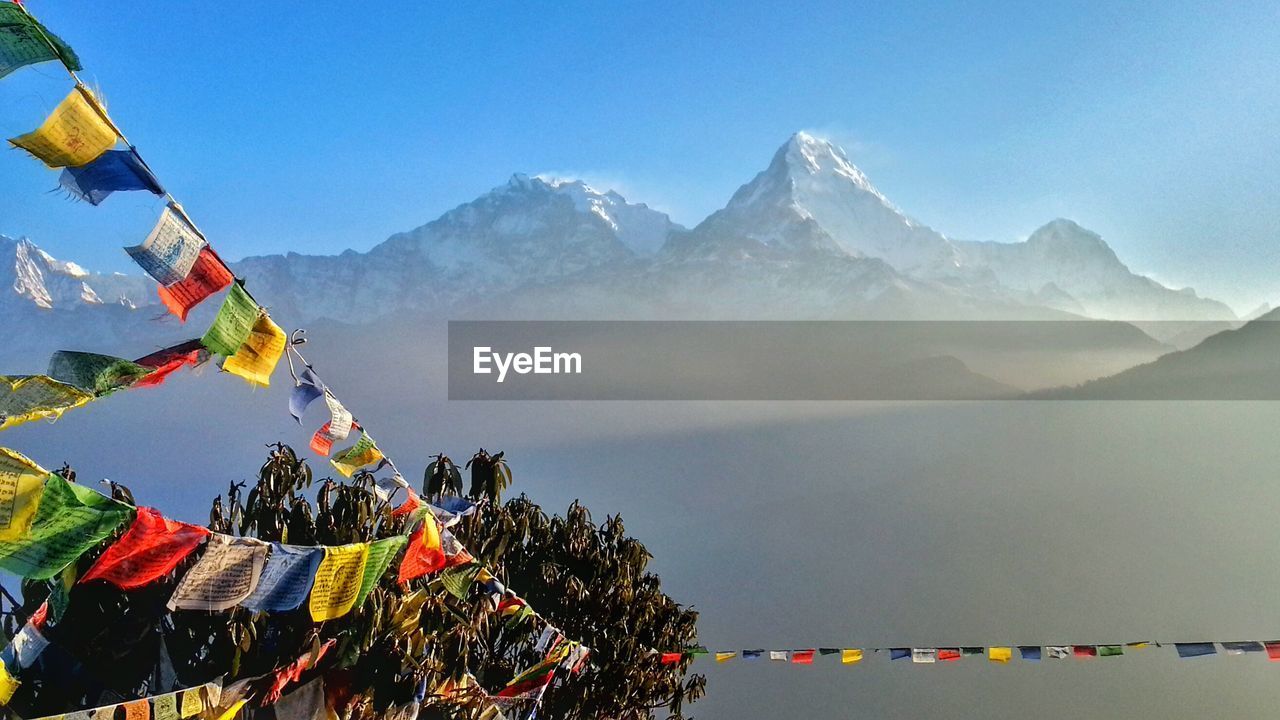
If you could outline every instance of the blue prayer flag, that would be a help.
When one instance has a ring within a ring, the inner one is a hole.
[[[743,650],[741,654],[744,659],[757,659],[763,654],[764,650],[762,649],[757,649],[753,650]]]
[[[1041,650],[1041,646],[1019,646],[1020,655],[1022,660],[1027,661],[1040,661],[1042,656]]]
[[[141,163],[133,152],[128,150],[115,150],[106,152],[95,160],[83,166],[65,168],[59,178],[61,187],[75,197],[96,206],[105,200],[113,191],[148,191],[160,196],[164,194],[163,189],[152,173]]]
[[[1198,657],[1216,654],[1216,649],[1214,643],[1210,642],[1202,643],[1175,643],[1179,657],[1184,658]]]
[[[240,605],[258,612],[283,612],[295,609],[306,599],[312,588],[315,574],[324,556],[324,547],[301,547],[272,543],[270,554],[262,571],[256,588]]]
[[[912,654],[910,648],[890,648],[890,659],[893,660],[906,659],[911,658]]]
[[[289,411],[298,423],[302,423],[302,416],[310,403],[323,395],[324,385],[314,373],[310,367],[304,367],[298,378],[298,383],[293,390],[289,402]]]
[[[1259,653],[1264,652],[1264,645],[1259,642],[1254,641],[1250,642],[1223,642],[1222,645],[1227,654],[1234,655],[1249,653]]]

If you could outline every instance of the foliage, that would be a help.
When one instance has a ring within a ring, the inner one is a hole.
[[[139,590],[124,593],[101,581],[72,585],[65,613],[48,621],[46,634],[53,642],[11,704],[24,717],[59,713],[167,690],[160,653],[166,647],[179,686],[192,686],[222,675],[250,677],[268,672],[335,639],[327,677],[349,687],[351,720],[374,718],[393,705],[409,702],[420,686],[435,688],[473,673],[482,687],[495,690],[541,658],[532,649],[542,621],[507,622],[495,612],[496,600],[475,584],[460,598],[444,590],[438,573],[404,587],[397,584],[395,562],[361,608],[340,619],[314,625],[305,606],[291,613],[261,614],[240,607],[226,613],[166,612],[164,605],[192,556],[170,576]],[[651,557],[641,542],[626,536],[620,516],[596,526],[586,508],[575,502],[563,518],[549,516],[523,495],[501,504],[500,497],[513,478],[502,453],[480,451],[465,465],[471,476],[470,498],[481,502],[479,510],[451,529],[478,561],[568,636],[592,648],[591,660],[578,674],[561,673],[543,698],[543,718],[644,720],[659,712],[683,719],[685,705],[702,695],[705,679],[686,675],[687,663],[662,667],[650,650],[686,647],[694,642],[696,613],[680,607],[662,592],[659,577],[645,570]],[[347,483],[322,480],[311,501],[312,469],[286,445],[274,444],[253,488],[235,482],[212,503],[209,527],[214,531],[300,545],[357,543],[404,533],[409,515],[393,515],[391,505],[377,498],[373,473],[359,472]],[[424,720],[479,717],[481,702],[473,692],[458,692],[446,702],[428,696],[420,717]],[[461,491],[462,473],[447,456],[437,455],[424,474],[424,493],[431,499]],[[24,586],[25,610],[32,612],[47,596],[56,601],[65,586],[56,581]],[[86,571],[98,553],[90,553],[68,571],[76,576]]]

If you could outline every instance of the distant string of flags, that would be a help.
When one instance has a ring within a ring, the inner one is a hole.
[[[360,423],[319,378],[297,349],[301,339],[291,341],[220,257],[184,208],[164,186],[109,114],[103,102],[76,74],[83,66],[72,48],[37,21],[20,2],[0,2],[0,79],[22,67],[48,61],[61,62],[75,86],[38,128],[8,141],[54,169],[61,169],[59,184],[70,196],[97,206],[114,192],[143,191],[165,198],[166,203],[154,227],[141,244],[124,248],[133,260],[158,283],[159,300],[183,323],[193,308],[226,289],[214,321],[202,337],[132,360],[94,353],[63,351],[53,354],[46,375],[0,376],[0,430],[38,419],[56,420],[64,413],[124,389],[158,385],[179,368],[200,366],[219,355],[223,371],[264,387],[286,352],[295,384],[289,411],[300,422],[310,403],[323,397],[329,418],[311,437],[310,448],[328,458],[335,442],[346,441],[354,430],[360,433],[352,445],[333,456],[329,463],[347,478],[360,469],[389,467],[394,477],[378,481],[375,490],[386,503],[401,489],[409,496],[405,503],[422,505],[394,465]],[[84,548],[58,533],[48,533],[37,543],[22,533],[65,520],[37,512],[50,487],[60,487],[49,474],[32,484],[32,462],[29,467],[0,474],[0,483],[13,490],[13,512],[21,508],[30,524],[0,519],[0,566],[27,577],[40,577],[56,566],[58,572],[110,533],[85,535],[93,541]],[[442,542],[452,536],[440,526],[433,507],[413,535],[403,540],[406,561],[417,563],[410,572],[430,573],[450,557]],[[457,554],[475,567],[472,577],[500,595],[497,610],[505,617],[535,617],[555,629],[475,561],[455,540]],[[541,662],[518,677],[517,692],[504,688],[510,696],[540,696],[555,674]],[[56,502],[86,510],[103,510],[102,496],[63,482]],[[329,563],[335,572],[346,577],[358,558],[372,555],[372,544],[363,551],[326,548],[319,567]],[[149,513],[135,514],[164,529],[162,548],[196,532]],[[212,535],[202,541],[207,550],[258,554],[241,537],[223,541]],[[586,658],[586,647],[561,639],[555,646],[572,647],[575,660]],[[271,567],[270,551],[253,563]],[[278,558],[292,557],[290,550],[272,547]],[[11,461],[17,454],[7,450],[0,463]],[[383,545],[387,563],[396,552]],[[304,366],[300,373],[293,370],[294,357]]]
[[[1075,658],[1083,660],[1119,656],[1152,648],[1174,647],[1179,658],[1197,658],[1217,655],[1220,646],[1224,655],[1263,655],[1273,662],[1280,662],[1280,641],[1150,642],[1143,641],[1119,644],[1077,645],[958,646],[950,647],[885,647],[865,648],[829,647],[789,650],[773,650],[757,649],[734,651],[725,650],[712,652],[701,646],[678,651],[660,653],[659,662],[665,665],[678,665],[688,663],[702,656],[707,656],[722,664],[738,658],[749,661],[766,659],[771,662],[798,665],[812,665],[817,657],[832,656],[844,665],[856,665],[873,655],[887,656],[890,661],[908,661],[912,664],[929,664],[957,662],[965,658],[984,658],[994,664],[1008,664],[1016,658],[1029,662]]]

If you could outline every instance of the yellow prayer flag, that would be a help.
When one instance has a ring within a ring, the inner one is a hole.
[[[364,569],[368,556],[368,543],[356,543],[347,545],[325,547],[325,556],[316,573],[309,602],[309,609],[314,622],[320,622],[343,616],[352,609],[362,584]]]
[[[271,375],[285,349],[287,339],[283,330],[265,313],[260,313],[248,336],[235,354],[227,358],[223,364],[223,370],[238,376],[255,385],[268,386]]]
[[[216,720],[233,720],[244,706],[248,703],[247,699],[242,699],[233,703],[224,711],[216,715]]]
[[[25,536],[29,531],[43,493],[44,481],[50,473],[21,454],[7,448],[0,447],[0,541],[18,539]]]
[[[1012,655],[1012,647],[1001,647],[997,646],[988,648],[988,658],[991,662],[1004,664],[1010,662]]]
[[[181,720],[178,692],[157,696],[153,700],[153,716],[154,720]]]
[[[10,140],[12,144],[27,151],[52,168],[83,166],[94,161],[116,143],[117,135],[106,119],[105,109],[87,88],[82,86],[72,90],[38,129]]]
[[[200,688],[193,688],[181,692],[181,702],[180,715],[182,719],[193,717],[199,715],[204,709],[204,703],[202,697]]]
[[[7,706],[15,692],[20,687],[21,683],[11,675],[5,663],[0,660],[0,707]]]
[[[737,653],[730,651],[724,652],[715,652],[715,658],[716,662],[721,663],[727,662],[735,657]]]
[[[863,649],[851,649],[847,648],[841,650],[841,662],[844,664],[855,664],[859,662],[863,659]]]
[[[351,447],[341,452],[330,460],[332,466],[346,477],[351,477],[355,471],[361,468],[381,461],[384,456],[372,438],[367,433],[362,433],[360,439]]]
[[[74,386],[57,381],[45,375],[30,376],[0,376],[0,430],[35,420],[45,419],[56,420],[66,411],[82,406],[95,399],[92,394]]]

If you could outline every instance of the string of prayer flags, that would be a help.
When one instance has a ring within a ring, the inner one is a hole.
[[[0,3],[0,79],[22,67],[47,61],[60,60],[73,71],[82,71],[80,61],[73,49],[57,36],[50,32],[18,4]]]
[[[178,282],[168,286],[160,285],[157,291],[160,299],[167,309],[182,322],[186,321],[190,310],[212,295],[222,290],[233,282],[234,275],[208,245],[202,247],[187,276]]]
[[[1012,658],[1012,648],[1005,646],[993,646],[988,649],[988,660],[993,663],[1004,664],[1009,663]]]
[[[353,608],[363,582],[364,571],[369,553],[369,546],[364,542],[324,548],[325,556],[317,571],[309,602],[309,611],[314,622],[321,622],[344,616]]]
[[[0,540],[15,540],[28,534],[37,511],[48,472],[23,455],[7,448],[0,447]]]
[[[1215,644],[1211,642],[1197,642],[1195,643],[1175,643],[1176,650],[1180,658],[1187,658],[1207,656],[1216,654]]]
[[[200,341],[210,352],[227,357],[234,355],[248,337],[260,313],[260,308],[244,288],[242,283],[238,281],[232,284],[213,323]]]
[[[238,538],[214,533],[207,540],[204,553],[179,581],[168,604],[170,610],[182,609],[210,611],[226,610],[244,601],[255,589],[264,566],[269,544],[250,538]]]
[[[324,556],[323,547],[302,547],[273,543],[270,552],[256,588],[240,605],[258,612],[286,612],[297,608],[306,600],[312,586],[315,575]]]
[[[210,531],[201,527],[168,519],[152,508],[138,508],[133,523],[120,539],[110,545],[81,579],[82,583],[98,579],[105,580],[125,591],[144,586],[169,573],[210,535]]]
[[[258,317],[245,341],[235,353],[224,361],[222,369],[255,385],[264,387],[269,385],[270,377],[285,350],[287,339],[285,333],[264,311],[260,311]]]
[[[156,352],[134,361],[137,364],[150,369],[150,373],[133,384],[137,387],[159,386],[169,375],[185,366],[197,366],[207,361],[210,356],[199,340],[191,340]]]
[[[178,213],[170,203],[163,210],[156,224],[142,244],[125,247],[126,251],[143,270],[163,286],[169,286],[179,283],[189,275],[202,250],[207,244],[204,239],[185,219],[185,215]]]
[[[371,436],[362,430],[360,437],[354,445],[340,452],[330,460],[332,466],[345,477],[351,477],[358,469],[380,462],[384,456]]]
[[[46,580],[52,578],[91,548],[101,542],[129,519],[134,509],[93,491],[70,483],[57,474],[49,474],[28,534],[12,540],[0,540],[0,568],[24,578]]]
[[[94,353],[74,351],[57,351],[51,357],[47,372],[48,376],[60,382],[75,386],[98,397],[106,395],[133,384],[150,374],[152,369],[122,358]]]
[[[299,373],[289,400],[289,411],[292,417],[301,425],[302,421],[302,416],[309,405],[324,394],[324,385],[309,366],[304,366],[301,372]]]
[[[97,206],[115,191],[147,191],[162,197],[165,192],[153,174],[132,150],[109,150],[97,159],[83,166],[64,168],[59,178],[59,185],[73,197]]]
[[[386,572],[395,556],[406,543],[408,539],[404,536],[395,536],[368,543],[368,553],[363,572],[360,586],[353,606],[358,607],[363,605],[364,601]]]
[[[83,406],[94,399],[93,395],[75,386],[59,382],[47,376],[0,376],[0,431],[30,421],[42,419],[56,420],[66,411]]]
[[[38,129],[9,140],[11,144],[28,152],[51,168],[86,165],[99,157],[116,144],[117,133],[107,120],[106,111],[90,90],[83,86],[76,86]]]

